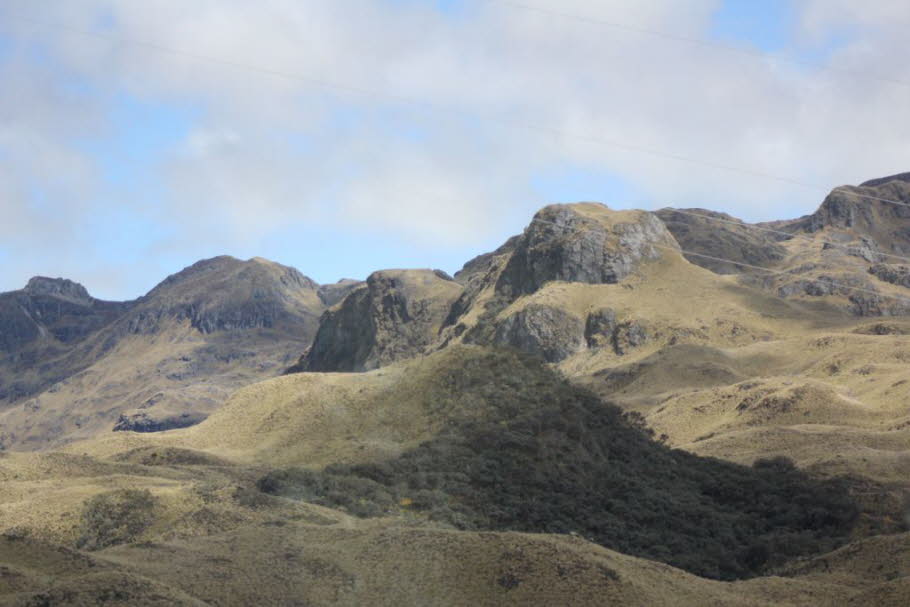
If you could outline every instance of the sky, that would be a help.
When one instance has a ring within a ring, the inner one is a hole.
[[[293,266],[322,284],[393,267],[434,267],[453,273],[466,261],[521,231],[538,208],[554,202],[599,201],[613,208],[702,207],[758,222],[812,213],[831,187],[910,170],[910,63],[906,62],[910,6],[905,0],[467,0],[115,0],[5,0],[0,6],[0,291],[19,289],[35,274],[78,280],[100,299],[129,299],[142,295],[166,276],[202,258],[226,253],[242,259],[260,256]]]

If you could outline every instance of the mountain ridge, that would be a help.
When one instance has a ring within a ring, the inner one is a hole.
[[[596,203],[548,206],[538,211],[522,233],[466,263],[454,277],[433,269],[376,271],[367,280],[318,285],[293,269],[262,259],[211,258],[186,267],[122,310],[84,299],[88,292],[62,279],[39,279],[27,293],[0,294],[0,333],[13,345],[0,350],[0,393],[16,381],[32,382],[37,392],[5,399],[0,411],[0,565],[7,573],[0,595],[3,604],[247,604],[451,604],[806,605],[905,605],[910,597],[910,538],[906,504],[910,489],[910,312],[900,307],[910,270],[892,262],[904,240],[900,218],[880,204],[862,211],[859,194],[900,193],[906,181],[835,190],[811,217],[775,224],[773,237],[724,214],[611,210]],[[713,267],[685,251],[713,247],[738,264]]]

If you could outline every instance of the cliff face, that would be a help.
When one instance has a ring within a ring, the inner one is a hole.
[[[864,237],[875,244],[879,251],[900,254],[910,254],[910,174],[906,173],[867,181],[859,186],[845,186],[834,189],[825,199],[815,213],[800,219],[783,223],[788,231],[796,232],[813,233],[829,230],[840,231],[858,239]]]
[[[229,257],[218,257],[199,262],[165,279],[146,295],[132,302],[106,302],[93,299],[84,287],[67,279],[33,278],[23,290],[0,295],[0,443],[15,448],[39,448],[110,430],[154,431],[200,422],[234,389],[248,382],[281,373],[314,338],[319,317],[326,307],[319,293],[319,285],[296,270],[259,258],[243,261]]]
[[[679,209],[665,208],[655,213],[665,224],[682,248],[699,255],[686,254],[686,258],[692,263],[721,274],[735,274],[747,271],[746,267],[737,263],[766,267],[772,267],[784,258],[787,251],[779,242],[780,238],[726,214],[700,209]]]
[[[462,286],[442,272],[429,270],[388,270],[373,273],[365,283],[352,291],[336,306],[324,314],[312,346],[291,371],[364,371],[419,354],[435,340],[452,304],[462,293]]]
[[[666,252],[679,250],[676,242],[656,215],[641,211],[612,211],[600,204],[583,203],[568,205],[552,205],[539,211],[523,234],[510,239],[497,250],[470,260],[454,279],[437,271],[421,270],[376,272],[323,316],[313,345],[289,371],[364,371],[444,346],[461,338],[467,328],[462,319],[472,316],[474,325],[465,340],[476,343],[505,346],[539,354],[551,362],[561,360],[585,347],[585,321],[564,310],[545,306],[529,307],[501,320],[494,317],[510,303],[541,288],[549,282],[558,281],[604,284],[617,283],[638,270],[641,264],[658,259]]]
[[[22,290],[0,294],[0,351],[13,353],[38,340],[48,340],[68,344],[75,343],[102,328],[131,307],[131,302],[106,302],[92,298],[82,285],[62,278],[33,277]]]
[[[496,284],[497,293],[511,298],[535,292],[548,281],[560,281],[604,284],[617,283],[634,271],[641,262],[659,258],[664,248],[677,249],[678,245],[663,223],[653,214],[640,211],[611,211],[602,205],[593,203],[580,203],[571,205],[551,205],[538,212],[522,236],[516,242],[512,253]]]
[[[24,289],[0,294],[0,403],[24,397],[89,366],[97,358],[87,351],[81,356],[71,355],[80,349],[87,350],[90,340],[132,308],[133,302],[106,302],[91,297],[83,286],[68,279],[37,277],[30,280]]]

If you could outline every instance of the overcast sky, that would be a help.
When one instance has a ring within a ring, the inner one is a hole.
[[[910,5],[906,0],[446,0],[4,0],[0,6],[0,291],[21,288],[31,275],[63,276],[80,281],[99,298],[136,298],[166,276],[199,259],[219,254],[269,257],[325,283],[387,267],[438,267],[453,273],[468,258],[493,248],[522,229],[536,209],[550,202],[597,200],[615,208],[707,207],[754,221],[795,217],[815,210],[828,188],[910,169],[910,70],[907,39]]]

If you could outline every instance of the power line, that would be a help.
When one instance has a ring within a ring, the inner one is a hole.
[[[786,276],[793,278],[801,278],[790,271],[773,269],[737,261],[721,257],[713,256],[684,249],[680,247],[675,247],[653,243],[650,243],[653,247],[720,262],[729,263],[741,267],[776,275]],[[872,294],[881,297],[893,299],[910,304],[910,298],[903,296],[880,292],[876,290],[867,288],[854,286],[831,280],[823,280],[826,284],[848,290]],[[533,218],[531,223],[542,223],[556,226],[557,227],[566,227],[553,222],[536,218]]]
[[[821,243],[826,245],[848,249],[852,248],[850,244],[834,242],[834,241],[812,237],[764,227],[735,220],[716,217],[701,213],[666,206],[666,210],[680,214],[733,225],[779,235],[785,236],[789,239],[799,239],[814,243]],[[876,251],[875,254],[881,256],[900,260],[910,262],[910,257],[880,252]]]
[[[776,55],[758,50],[736,46],[703,38],[697,38],[611,21],[550,9],[512,0],[480,0],[483,2],[505,6],[558,18],[667,40],[747,56],[819,69],[825,71],[844,73],[854,77],[876,80],[895,85],[910,88],[910,82],[904,80],[866,73],[858,70],[833,66],[814,61],[804,60],[789,56]]]
[[[313,86],[397,102],[426,111],[464,118],[481,119],[514,129],[521,129],[557,137],[561,137],[700,166],[779,182],[821,192],[829,192],[829,187],[802,181],[795,178],[777,175],[761,171],[693,158],[661,150],[615,140],[564,131],[554,128],[495,117],[488,117],[448,108],[439,107],[420,100],[336,81],[331,81],[320,78],[273,69],[175,48],[155,42],[131,39],[34,19],[17,14],[7,13],[8,17],[30,24],[94,38],[117,44],[137,47],[169,55],[188,58],[196,61],[212,63],[231,68],[309,84]],[[905,202],[849,191],[850,195],[859,198],[873,200],[900,206],[910,207]],[[840,186],[832,191],[842,190],[844,186]]]

